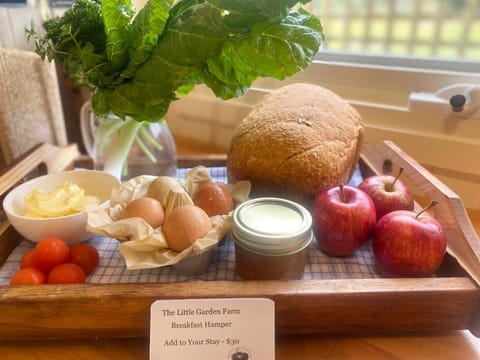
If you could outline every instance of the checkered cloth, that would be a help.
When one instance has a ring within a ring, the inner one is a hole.
[[[235,271],[234,242],[227,236],[226,240],[215,249],[209,268],[204,274],[192,276],[185,276],[178,274],[174,268],[170,266],[152,269],[138,270],[127,270],[122,256],[118,250],[118,241],[114,239],[100,236],[95,236],[87,242],[96,247],[100,254],[100,264],[91,275],[87,278],[87,282],[94,283],[135,283],[158,282],[184,282],[200,280],[212,281],[217,280],[240,280]],[[316,243],[312,242],[308,249],[308,256],[303,279],[310,280],[315,279],[370,278],[379,277],[375,270],[373,254],[371,250],[371,242],[369,242],[356,252],[354,256],[346,258],[335,258],[327,256],[318,249]],[[4,265],[0,270],[0,285],[8,284],[13,274],[18,271],[21,258],[28,250],[33,248],[35,244],[24,239],[20,244],[10,255]],[[212,179],[219,182],[226,182],[226,169],[222,167],[209,168]],[[181,179],[189,169],[179,169],[176,176]],[[360,179],[357,171],[352,180],[351,184],[356,185]]]

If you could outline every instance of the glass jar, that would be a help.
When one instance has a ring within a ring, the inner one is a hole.
[[[176,176],[177,160],[176,146],[172,135],[165,121],[147,122],[137,122],[134,118],[120,119],[114,115],[96,116],[92,109],[90,100],[82,106],[80,115],[82,139],[87,152],[93,160],[95,169],[110,172],[122,181],[141,175]]]
[[[245,280],[272,280],[299,279],[303,277],[308,245],[311,243],[313,235],[311,214],[302,206],[292,201],[280,198],[266,197],[248,200],[237,207],[233,214],[233,218],[231,235],[235,244],[236,270],[238,275]]]

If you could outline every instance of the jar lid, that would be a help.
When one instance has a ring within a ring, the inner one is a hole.
[[[274,255],[284,255],[298,251],[304,248],[311,242],[312,236],[312,218],[309,212],[302,206],[292,201],[280,198],[267,197],[269,198],[257,198],[246,201],[237,207],[233,214],[232,234],[237,244],[251,251],[263,254]]]

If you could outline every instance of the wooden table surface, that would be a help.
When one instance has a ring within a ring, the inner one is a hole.
[[[278,337],[276,343],[276,360],[284,360],[358,359],[365,360],[387,359],[402,360],[444,360],[471,360],[480,359],[480,340],[466,331],[435,334],[385,336],[343,337],[324,337],[310,336]],[[66,359],[77,360],[81,359],[96,360],[137,360],[149,358],[149,340],[145,338],[138,339],[107,339],[93,340],[24,342],[6,343],[0,342],[0,352],[2,360],[55,360]]]
[[[312,335],[306,336],[276,336],[276,359],[280,360],[295,359],[301,360],[340,359],[368,359],[423,360],[434,359],[471,360],[480,359],[480,339],[465,330],[442,333],[414,334],[382,334],[355,336],[337,336],[333,337]],[[134,338],[132,339],[93,339],[58,341],[28,341],[4,342],[0,341],[0,359],[5,360],[34,360],[53,359],[78,360],[82,359],[95,360],[110,359],[121,360],[138,359],[149,359],[149,338]],[[480,234],[480,214],[476,212],[468,212],[478,234]],[[33,325],[36,319],[32,319]]]

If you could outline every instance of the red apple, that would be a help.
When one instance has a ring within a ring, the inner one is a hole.
[[[398,178],[403,171],[402,167],[396,177],[389,175],[376,175],[368,177],[361,182],[357,187],[364,191],[372,198],[376,208],[377,218],[378,220],[384,215],[395,210],[414,210],[414,201],[410,191],[406,185]]]
[[[399,210],[386,214],[377,223],[374,234],[373,248],[376,264],[382,273],[388,276],[430,276],[439,268],[444,258],[447,244],[446,236],[443,227],[437,220],[426,213],[427,209],[437,204],[433,201],[430,206],[417,214],[413,211]]]
[[[366,193],[356,187],[340,185],[320,192],[316,197],[313,204],[312,211],[314,230],[318,246],[328,255],[337,256],[349,256],[355,253],[358,248],[369,239],[372,234],[376,220],[376,216],[374,203]]]

